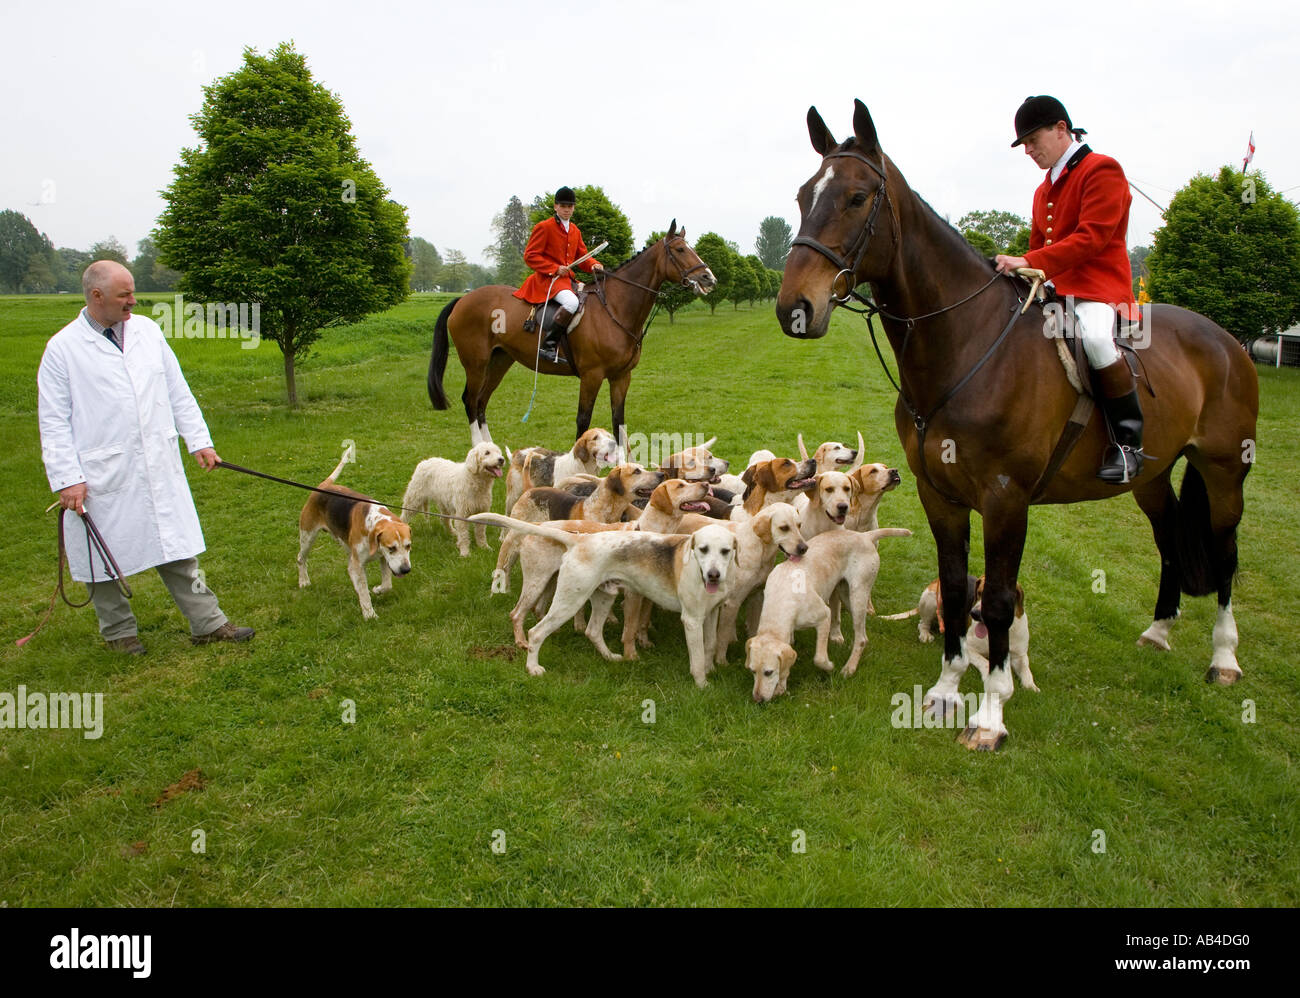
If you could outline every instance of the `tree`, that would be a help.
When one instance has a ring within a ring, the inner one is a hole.
[[[1137,246],[1130,249],[1129,255],[1133,292],[1136,300],[1139,293],[1141,279],[1150,279],[1150,273],[1146,261],[1151,252],[1151,247]]]
[[[478,263],[468,263],[468,277],[467,286],[472,289],[497,283],[497,271]]]
[[[741,301],[752,301],[757,295],[759,290],[757,278],[745,259],[737,253],[733,253],[731,259],[732,273],[731,288],[728,298],[737,310]]]
[[[623,211],[609,200],[602,188],[597,185],[574,188],[577,204],[572,220],[578,225],[589,249],[593,249],[602,242],[608,240],[609,246],[597,256],[608,267],[617,266],[632,256],[634,247],[631,225]],[[529,210],[530,228],[538,222],[550,217],[554,212],[554,194],[548,193],[534,199]]]
[[[703,298],[710,305],[711,314],[715,313],[717,304],[730,298],[730,288],[732,277],[732,254],[722,237],[712,232],[707,232],[696,243],[695,250],[700,259],[709,266],[717,281],[715,288]]]
[[[352,322],[402,301],[408,293],[406,208],[388,199],[388,191],[358,151],[340,100],[314,81],[303,57],[287,42],[266,57],[246,48],[243,67],[206,87],[203,108],[191,118],[202,145],[182,150],[156,236],[161,261],[183,273],[179,289],[203,301],[260,304],[260,336],[276,343],[282,351],[288,400],[296,407],[295,359],[306,355],[326,327]]]
[[[96,243],[90,248],[91,261],[111,260],[129,268],[130,262],[127,256],[127,248],[114,235]]]
[[[440,285],[444,291],[450,291],[458,294],[463,292],[469,288],[470,272],[469,265],[464,254],[460,251],[455,249],[449,249],[440,274]]]
[[[776,216],[768,216],[761,221],[755,247],[758,256],[766,268],[781,271],[790,250],[793,236],[792,230],[786,219]]]
[[[58,291],[80,294],[82,290],[81,278],[84,271],[91,261],[91,255],[86,251],[64,247],[56,250],[54,267]]]
[[[1020,230],[1028,227],[1026,220],[1020,216],[1010,212],[995,210],[969,212],[958,221],[956,228],[971,241],[968,233],[972,231],[981,233],[991,240],[996,249],[996,253],[1007,253],[1016,240]]]
[[[171,291],[175,288],[180,276],[177,272],[161,265],[157,259],[157,248],[155,240],[150,237],[144,237],[137,245],[138,255],[130,265],[135,281],[137,291]]]
[[[412,267],[410,286],[413,291],[428,292],[436,290],[440,282],[440,275],[443,265],[441,257],[434,245],[421,237],[412,237],[409,244]]]
[[[983,257],[991,258],[999,254],[1001,250],[990,236],[977,230],[969,229],[962,232],[968,243]]]
[[[767,299],[767,271],[759,257],[753,253],[740,259],[748,268],[752,276],[752,281],[751,285],[752,291],[748,301],[752,308],[757,300]]]
[[[771,269],[766,269],[766,286],[768,299],[776,299],[779,295],[781,285],[783,282],[783,272]]]
[[[688,287],[684,287],[679,281],[665,286],[660,290],[658,306],[668,312],[671,326],[675,319],[675,312],[694,301],[696,294]],[[643,248],[648,248],[666,235],[666,231],[655,231],[648,237]]]
[[[1154,247],[1145,261],[1151,275],[1147,286],[1152,299],[1181,305],[1213,319],[1245,344],[1264,334],[1287,328],[1300,318],[1300,215],[1296,206],[1272,191],[1261,173],[1244,174],[1225,165],[1215,178],[1200,173],[1175,195],[1165,213],[1165,225],[1155,234]]]
[[[0,211],[0,293],[15,293],[23,291],[45,291],[54,289],[57,267],[55,250],[48,237],[41,233],[25,215],[13,210]],[[78,274],[78,290],[80,287],[80,274]]]
[[[496,264],[496,283],[518,287],[530,271],[523,260],[523,254],[531,233],[531,225],[522,203],[517,196],[512,196],[503,211],[493,218],[492,228],[496,236],[495,242],[485,249],[486,256]]]

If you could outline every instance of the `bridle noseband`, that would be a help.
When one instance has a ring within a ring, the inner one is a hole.
[[[860,153],[850,150],[829,153],[824,159],[844,157],[861,161],[877,174],[880,179],[866,222],[858,237],[845,255],[841,255],[817,240],[801,234],[792,241],[791,246],[806,246],[820,253],[840,270],[831,283],[830,292],[832,304],[843,304],[857,296],[854,290],[858,282],[856,275],[875,230],[876,220],[881,207],[888,199],[886,176],[883,170]],[[836,294],[835,289],[840,279],[847,275],[846,290],[842,296]]]

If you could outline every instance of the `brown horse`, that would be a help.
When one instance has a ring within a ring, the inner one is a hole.
[[[450,335],[467,377],[462,397],[473,444],[491,440],[486,418],[487,403],[509,368],[516,362],[544,374],[576,375],[581,379],[576,439],[589,429],[593,407],[602,382],[609,381],[614,437],[626,448],[624,406],[632,371],[640,359],[644,325],[662,284],[674,278],[700,295],[709,293],[717,279],[686,241],[684,229],[678,230],[674,219],[667,234],[617,269],[606,272],[601,293],[588,295],[581,321],[569,327],[569,356],[576,367],[536,359],[539,335],[522,330],[532,306],[514,296],[514,288],[498,285],[481,287],[448,304],[437,318],[428,378],[429,395],[435,410],[449,408],[442,384]]]
[[[969,748],[995,750],[1006,735],[1001,708],[1014,689],[1007,667],[1008,636],[1030,504],[1105,499],[1130,489],[1152,525],[1162,565],[1153,623],[1137,642],[1165,649],[1182,594],[1219,596],[1208,679],[1228,686],[1241,677],[1230,597],[1237,564],[1236,528],[1243,511],[1243,483],[1253,458],[1258,401],[1257,373],[1245,351],[1226,331],[1201,315],[1170,305],[1150,306],[1146,342],[1137,339],[1148,458],[1140,475],[1128,486],[1110,486],[1095,478],[1109,437],[1097,412],[1051,481],[1044,474],[1077,399],[1044,326],[1044,309],[1035,307],[1020,315],[1028,285],[1001,275],[911,189],[898,169],[881,151],[868,109],[856,102],[853,137],[838,144],[813,107],[807,117],[813,147],[824,158],[816,174],[799,191],[802,225],[786,267],[776,312],[786,335],[811,338],[825,336],[832,308],[856,296],[853,287],[867,281],[896,359],[901,389],[895,419],[938,550],[945,630],[941,676],[926,697],[926,709],[945,714],[959,704],[958,683],[967,666],[963,615],[971,510],[983,515],[987,582],[981,609],[989,632],[989,668],[978,713],[958,738]],[[1188,458],[1179,497],[1170,483],[1173,466],[1181,456]]]

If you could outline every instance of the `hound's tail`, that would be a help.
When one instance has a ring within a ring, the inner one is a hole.
[[[460,299],[457,298],[443,308],[436,321],[427,381],[429,397],[434,408],[438,410],[445,410],[450,406],[441,385],[448,357],[448,333],[447,324],[450,313]]]
[[[890,615],[878,616],[877,620],[895,621],[908,619],[919,614],[919,607],[915,607],[910,610],[905,612]]]
[[[345,449],[339,463],[326,479],[331,482],[335,482],[343,469],[346,465],[355,461],[356,450],[356,446],[354,442],[348,442],[348,446]]]
[[[887,537],[910,537],[913,533],[905,528],[879,528],[877,529],[863,532],[865,536],[874,543],[880,538]]]
[[[537,524],[490,512],[473,514],[468,519],[472,522],[511,528],[520,532],[544,537],[562,544],[567,548],[571,547],[579,541],[581,536],[544,524]]]

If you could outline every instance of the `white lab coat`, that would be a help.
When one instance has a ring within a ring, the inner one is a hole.
[[[43,460],[51,488],[56,492],[84,481],[87,487],[85,506],[125,576],[165,563],[196,556],[206,548],[178,448],[177,435],[183,436],[190,453],[213,446],[208,429],[174,354],[156,322],[134,314],[125,325],[124,353],[89,325],[83,313],[49,340],[38,371],[39,415]],[[79,516],[65,510],[65,542],[73,579],[91,581],[85,526]],[[107,566],[94,554],[95,580],[108,578]]]

